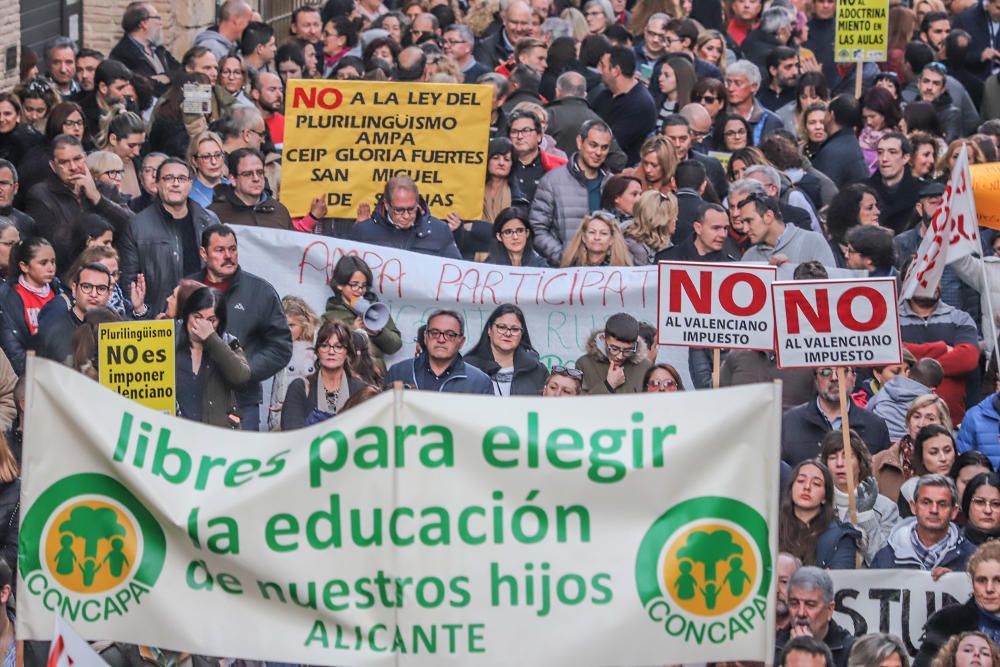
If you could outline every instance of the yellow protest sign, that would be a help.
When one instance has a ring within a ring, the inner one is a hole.
[[[313,198],[323,196],[328,206],[328,217],[354,217],[359,204],[368,203],[373,207],[391,176],[407,174],[417,183],[433,214],[440,218],[454,211],[464,219],[478,219],[482,214],[493,86],[473,85],[318,80],[293,80],[288,83],[281,188],[282,200],[294,217],[308,213]]]
[[[169,320],[106,323],[99,327],[99,378],[101,384],[134,401],[165,413],[174,414],[175,408],[174,321]]]
[[[834,47],[835,61],[839,63],[884,62],[887,56],[889,0],[838,0],[835,23],[835,43]]]
[[[978,221],[979,226],[995,229],[1000,229],[1000,164],[996,163],[970,165],[970,174]]]

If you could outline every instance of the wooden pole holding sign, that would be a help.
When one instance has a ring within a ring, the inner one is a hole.
[[[713,348],[713,369],[712,378],[713,388],[717,390],[720,386],[721,360],[721,352],[720,348]]]
[[[844,455],[847,474],[847,488],[849,512],[850,519],[853,524],[857,525],[857,515],[855,494],[856,490],[856,482],[853,469],[854,455],[850,440],[849,405],[846,383],[846,375],[844,367],[837,367],[836,372],[838,381],[841,416],[841,428],[843,437]]]
[[[863,76],[863,68],[864,62],[858,60],[856,67],[856,73],[855,71],[856,78],[854,92],[854,97],[860,101],[862,96]]]

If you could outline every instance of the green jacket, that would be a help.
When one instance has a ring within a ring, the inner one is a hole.
[[[401,335],[394,321],[391,317],[383,329],[376,334],[369,334],[369,349],[373,360],[383,375],[386,371],[385,356],[393,354],[402,348]],[[357,313],[347,305],[338,293],[328,299],[323,317],[324,321],[340,321],[353,330]]]

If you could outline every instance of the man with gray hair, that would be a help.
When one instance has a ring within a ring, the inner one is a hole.
[[[418,335],[420,340],[419,353],[415,358],[403,360],[390,367],[385,379],[386,389],[398,380],[410,388],[426,391],[494,395],[493,381],[484,372],[465,362],[459,351],[465,342],[465,321],[460,312],[440,308],[429,315],[426,326],[420,328]]]
[[[748,34],[740,47],[743,57],[757,65],[761,72],[766,75],[767,70],[765,62],[769,53],[777,47],[787,46],[792,35],[794,23],[794,13],[785,7],[777,6],[771,6],[763,11],[759,26]]]
[[[651,15],[646,22],[641,39],[637,37],[634,48],[638,65],[640,69],[644,66],[652,67],[658,59],[667,53],[667,41],[666,26],[671,17],[661,11]]]
[[[534,27],[531,7],[522,0],[512,0],[501,12],[503,27],[498,31],[477,41],[474,53],[476,60],[491,70],[510,59],[513,53],[514,45],[522,38],[534,36]]]
[[[441,257],[462,259],[448,224],[432,216],[425,201],[420,197],[417,185],[408,175],[397,175],[388,181],[371,217],[355,225],[351,231],[351,240]]]
[[[918,479],[910,506],[913,517],[901,520],[893,529],[889,535],[887,543],[876,555],[871,565],[872,569],[916,569],[929,571],[935,580],[947,572],[964,570],[969,558],[975,550],[975,545],[965,538],[954,521],[959,511],[957,489],[950,477],[942,474],[927,474]],[[930,446],[936,439],[954,446],[954,441],[948,430],[941,426],[925,440],[925,447]]]
[[[796,570],[789,580],[787,597],[789,610],[792,620],[790,626],[779,631],[776,636],[776,657],[775,664],[782,664],[781,658],[784,647],[793,639],[799,637],[811,637],[825,644],[831,650],[835,667],[846,667],[851,648],[855,638],[846,630],[833,620],[834,603],[834,588],[832,579],[826,570],[815,566],[804,566]]]
[[[47,46],[45,52],[46,56],[45,61],[47,72],[47,79],[55,93],[60,96],[60,101],[67,101],[80,92],[80,87],[75,77],[76,67],[76,46],[73,40],[67,37],[55,37]]]
[[[807,197],[801,192],[791,187],[787,194],[787,198],[783,200],[782,196],[783,184],[780,172],[772,166],[766,165],[752,165],[744,171],[743,178],[757,180],[763,184],[767,195],[778,199],[782,216],[786,223],[790,223],[807,230],[815,231],[822,234],[822,227]]]
[[[469,28],[463,24],[455,23],[448,27],[444,33],[442,44],[444,53],[454,59],[463,75],[465,84],[475,83],[478,78],[489,71],[485,66],[475,60],[472,53],[475,40],[473,34]]]
[[[739,60],[727,67],[725,79],[727,98],[727,111],[745,118],[751,124],[751,137],[747,137],[749,145],[759,145],[762,136],[783,129],[783,123],[777,115],[763,107],[755,97],[761,85],[761,73],[757,66],[749,60]]]
[[[600,120],[599,116],[591,107],[587,100],[586,81],[583,75],[574,71],[567,71],[560,75],[556,81],[555,98],[547,105],[548,119],[548,132],[556,141],[556,146],[569,156],[578,150],[576,142],[580,126],[589,121]],[[605,163],[611,171],[617,172],[624,168],[627,158],[614,139]]]

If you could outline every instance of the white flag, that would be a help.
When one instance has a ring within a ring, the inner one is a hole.
[[[107,663],[85,642],[62,617],[55,615],[55,626],[48,659],[47,667],[108,667]]]
[[[946,188],[942,202],[923,237],[916,256],[907,273],[900,296],[901,300],[916,296],[932,296],[939,284],[945,265],[972,253],[982,253],[978,230],[978,220],[971,185],[967,147],[963,145]]]

